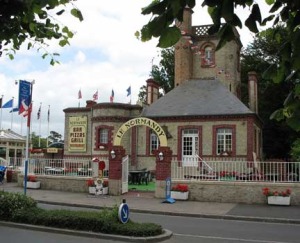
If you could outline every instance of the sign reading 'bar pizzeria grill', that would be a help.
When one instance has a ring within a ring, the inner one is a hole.
[[[69,120],[69,136],[68,151],[71,152],[86,152],[86,148],[87,130],[87,116],[79,116],[75,117],[70,117]]]

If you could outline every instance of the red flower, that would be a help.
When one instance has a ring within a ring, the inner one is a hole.
[[[287,189],[284,191],[276,191],[278,190],[272,191],[268,188],[263,188],[262,191],[263,191],[263,195],[267,196],[265,197],[272,196],[280,196],[287,197],[291,195],[291,189]]]
[[[188,190],[188,185],[186,184],[178,184],[175,186],[173,186],[171,190],[174,191],[187,192]]]

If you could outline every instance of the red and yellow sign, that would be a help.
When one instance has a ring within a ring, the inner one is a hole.
[[[69,136],[68,151],[71,152],[86,152],[87,130],[87,116],[79,116],[75,117],[69,117]]]

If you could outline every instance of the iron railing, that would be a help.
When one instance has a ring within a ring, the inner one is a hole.
[[[283,183],[284,182],[300,182],[300,162],[280,162],[276,161],[272,162],[255,162],[223,160],[224,161],[209,161],[196,158],[192,164],[190,161],[172,161],[171,170],[171,176],[173,180],[188,180],[211,181],[246,181]]]
[[[98,163],[94,163],[89,159],[75,158],[77,159],[56,159],[34,158],[30,158],[28,161],[28,169],[27,173],[30,174],[40,175],[69,176],[90,177],[93,176],[93,168],[96,172],[98,169]],[[11,158],[9,163],[10,167],[16,170],[20,170],[24,174],[25,166],[25,158]],[[99,158],[100,161],[104,161],[107,167],[103,171],[103,176],[108,178],[108,163],[107,158]]]

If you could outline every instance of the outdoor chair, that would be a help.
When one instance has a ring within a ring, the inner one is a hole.
[[[150,180],[150,171],[145,171],[145,172],[141,177],[141,183],[145,183],[147,186]]]

